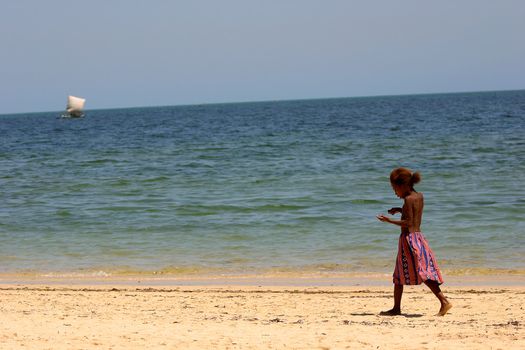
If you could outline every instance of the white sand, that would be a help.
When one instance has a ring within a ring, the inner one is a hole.
[[[406,287],[403,302],[403,315],[395,317],[378,317],[378,312],[392,307],[392,287],[290,287],[222,286],[152,287],[94,285],[90,286],[69,285],[65,286],[9,285],[0,285],[0,349],[7,349],[283,349],[488,349],[525,349],[525,287],[443,287],[454,307],[445,317],[434,316],[440,305],[428,289],[423,286]]]

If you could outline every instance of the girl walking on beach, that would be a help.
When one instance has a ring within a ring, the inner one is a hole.
[[[441,304],[440,310],[437,315],[444,316],[452,306],[439,287],[443,280],[434,255],[421,231],[421,225],[424,202],[422,193],[415,192],[414,185],[421,181],[419,172],[413,173],[407,168],[397,168],[390,173],[390,181],[395,194],[404,200],[403,208],[392,208],[387,212],[392,215],[401,212],[401,220],[394,220],[384,215],[376,216],[380,221],[390,223],[401,227],[401,233],[399,238],[398,251],[393,277],[394,287],[394,307],[390,310],[381,312],[380,315],[392,316],[401,314],[401,301],[404,285],[418,285],[424,282],[437,297]]]

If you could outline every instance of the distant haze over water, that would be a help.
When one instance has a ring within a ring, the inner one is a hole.
[[[87,111],[84,120],[60,120],[55,113],[0,115],[0,273],[83,274],[171,273],[176,274],[211,273],[252,274],[269,272],[392,273],[399,232],[397,227],[379,222],[374,216],[402,203],[390,189],[388,176],[393,167],[404,166],[422,172],[422,182],[415,188],[425,194],[425,210],[422,227],[444,271],[487,273],[498,271],[516,273],[525,269],[525,91],[492,92],[333,99],[101,110]]]

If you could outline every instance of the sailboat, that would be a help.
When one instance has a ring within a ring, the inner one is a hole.
[[[66,111],[62,116],[64,118],[79,118],[84,116],[84,112],[83,111],[85,103],[86,100],[83,98],[69,95],[67,104]]]

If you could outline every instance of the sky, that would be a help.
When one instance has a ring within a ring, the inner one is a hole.
[[[168,1],[100,0],[80,1],[0,0],[0,114],[64,110],[68,94],[85,97],[87,109],[319,98],[450,92],[525,89],[525,0],[398,1],[308,0],[214,0]]]

